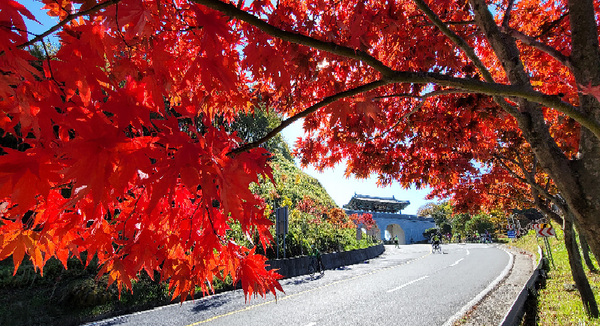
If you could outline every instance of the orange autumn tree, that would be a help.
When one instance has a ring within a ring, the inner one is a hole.
[[[230,222],[240,222],[245,233],[259,232],[264,245],[270,241],[262,203],[246,189],[260,175],[269,175],[268,154],[258,146],[301,117],[308,135],[297,143],[302,163],[324,168],[347,161],[347,173],[363,178],[375,172],[383,185],[396,181],[404,185],[463,185],[457,175],[476,174],[479,165],[502,142],[501,133],[513,132],[527,141],[543,170],[548,174],[588,238],[596,257],[600,254],[600,104],[597,98],[600,79],[597,18],[599,1],[376,0],[243,1],[195,0],[43,0],[49,13],[61,21],[42,35],[29,35],[23,19],[35,19],[17,0],[0,1],[0,99],[1,117],[0,195],[2,214],[0,230],[0,258],[30,256],[39,269],[52,255],[62,259],[85,252],[97,255],[111,281],[126,285],[140,270],[157,271],[183,294],[208,280],[230,274],[251,294],[275,290],[277,274],[265,271],[263,259],[223,237]],[[261,101],[288,119],[261,139],[246,145],[222,126]],[[61,48],[40,64],[26,51],[29,45],[38,44],[49,35],[57,35]]]

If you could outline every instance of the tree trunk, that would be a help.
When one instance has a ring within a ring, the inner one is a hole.
[[[600,217],[599,213],[600,201],[600,189],[598,185],[600,178],[600,140],[585,128],[581,128],[580,153],[578,159],[572,161],[572,170],[578,182],[579,189],[572,191],[564,197],[575,216],[576,225],[581,234],[583,234],[588,243],[589,247],[596,257],[600,257]],[[593,0],[572,0],[568,2],[569,12],[569,18],[571,29],[571,45],[572,49],[569,59],[572,65],[572,69],[577,85],[600,85],[600,56],[597,25]],[[600,118],[600,103],[592,96],[580,93],[579,104],[581,111],[597,122]]]
[[[594,295],[584,271],[579,252],[579,248],[576,240],[573,225],[573,217],[567,213],[564,219],[564,239],[569,259],[569,263],[571,268],[571,272],[576,286],[580,294],[583,305],[585,310],[588,315],[594,318],[598,318],[599,314],[598,307]]]
[[[579,238],[582,252],[584,260],[590,271],[594,273],[598,273],[598,271],[595,267],[592,261],[589,252],[590,254],[590,249],[585,236],[582,232],[581,229],[576,220],[574,220],[576,228],[578,231]]]

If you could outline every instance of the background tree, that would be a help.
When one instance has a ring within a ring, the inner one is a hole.
[[[466,222],[465,226],[465,230],[468,234],[472,234],[476,232],[480,234],[485,234],[485,230],[492,234],[495,230],[494,226],[490,219],[488,215],[484,214],[480,214],[473,216],[470,220]]]
[[[452,216],[452,208],[449,202],[444,202],[439,204],[433,203],[428,203],[420,207],[417,211],[417,215],[426,217],[433,218],[438,230],[444,235],[453,233],[452,230],[452,226],[449,220]]]
[[[240,112],[228,129],[237,132],[237,136],[241,138],[246,143],[255,141],[265,136],[268,131],[276,127],[281,123],[281,119],[274,111],[270,110],[263,105],[259,104],[260,105],[251,112]],[[281,135],[279,134],[260,145],[272,154],[279,154],[285,159],[291,162],[294,161],[288,146]]]
[[[456,214],[452,217],[451,222],[452,227],[453,231],[453,234],[460,234],[462,239],[466,239],[466,237],[468,233],[466,230],[466,224],[470,219],[471,218],[469,214],[465,213],[459,213],[461,214]]]
[[[418,208],[417,212],[417,216],[421,216],[426,217],[433,218],[437,226],[438,225],[448,221],[452,214],[452,207],[450,203],[446,201],[441,203],[428,203]]]

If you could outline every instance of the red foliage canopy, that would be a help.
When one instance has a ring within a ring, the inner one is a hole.
[[[15,0],[0,1],[0,126],[2,130],[0,165],[0,195],[2,214],[0,229],[0,260],[12,255],[16,266],[28,254],[39,269],[52,256],[62,259],[85,252],[97,256],[112,281],[129,286],[140,270],[157,271],[175,287],[175,295],[193,292],[194,286],[228,274],[241,281],[247,294],[275,292],[278,274],[264,270],[264,259],[226,239],[228,223],[239,222],[246,233],[258,232],[264,246],[270,239],[262,202],[247,189],[261,175],[270,176],[267,153],[258,145],[301,117],[308,136],[297,143],[302,162],[324,168],[348,160],[347,173],[362,177],[378,173],[382,184],[428,185],[440,191],[493,181],[472,177],[511,139],[526,138],[571,207],[580,202],[588,206],[573,210],[583,224],[585,215],[600,210],[600,202],[577,200],[595,188],[573,189],[595,173],[567,164],[580,146],[581,126],[585,128],[592,160],[600,133],[600,123],[586,113],[599,104],[592,96],[583,97],[584,110],[579,105],[578,84],[595,96],[600,76],[581,73],[588,57],[567,56],[573,46],[577,55],[587,43],[575,38],[569,43],[570,29],[598,12],[598,1],[494,1],[496,18],[483,0],[456,1],[391,0],[383,1],[344,0],[264,1],[176,0],[43,0],[50,15],[59,17],[60,23],[31,41],[23,20],[35,18]],[[219,127],[235,118],[238,112],[249,112],[258,100],[289,118],[260,141],[243,145],[239,138]],[[26,49],[54,32],[60,41],[59,51],[34,58]],[[581,16],[581,21],[569,22],[566,6]],[[464,191],[467,200],[477,192]],[[591,244],[600,254],[600,242]]]

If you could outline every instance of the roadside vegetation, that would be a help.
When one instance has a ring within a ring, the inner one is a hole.
[[[539,290],[537,306],[537,325],[545,326],[564,325],[600,325],[600,320],[595,318],[588,317],[582,305],[582,302],[579,294],[575,287],[572,275],[566,248],[565,247],[563,230],[555,226],[558,236],[549,238],[550,246],[554,263],[549,263],[548,277],[543,288]],[[542,238],[536,238],[534,232],[530,231],[527,235],[508,244],[528,251],[537,255],[538,249],[538,245],[544,249],[544,242]],[[587,265],[584,264],[585,273],[597,299],[600,286],[600,275],[596,272],[591,272]],[[592,261],[594,266],[598,266],[596,259],[592,256]]]

